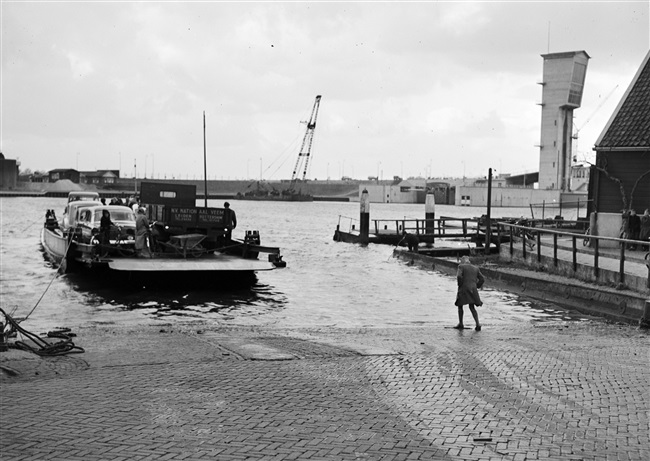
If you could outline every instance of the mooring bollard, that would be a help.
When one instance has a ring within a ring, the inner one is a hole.
[[[369,234],[370,212],[370,202],[368,190],[364,188],[361,195],[360,202],[360,243],[365,244],[369,243]]]
[[[646,300],[645,303],[643,313],[641,318],[639,321],[639,327],[643,329],[646,329],[650,328],[650,300]]]

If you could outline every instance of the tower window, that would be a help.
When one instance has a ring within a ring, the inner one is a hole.
[[[568,102],[569,104],[580,105],[582,96],[584,83],[586,72],[586,65],[579,63],[574,63],[573,73],[570,86],[569,93]]]

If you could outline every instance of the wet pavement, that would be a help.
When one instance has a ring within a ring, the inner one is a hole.
[[[135,327],[101,326],[76,329],[75,344],[85,349],[84,353],[46,359],[16,350],[0,353],[1,378],[0,427],[0,460],[46,459],[51,460],[243,459],[310,460],[494,459],[499,460],[549,459],[566,460],[650,459],[649,420],[650,336],[634,326],[594,321],[552,321],[543,322],[514,321],[506,325],[485,323],[481,332],[430,325],[388,328],[289,328],[159,324]]]

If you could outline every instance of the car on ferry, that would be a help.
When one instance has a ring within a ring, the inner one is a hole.
[[[86,191],[71,191],[68,195],[68,203],[76,201],[95,201],[99,202],[101,200],[98,192]]]
[[[77,200],[68,202],[64,210],[60,226],[65,231],[76,228],[81,211],[87,208],[97,207],[103,205],[98,201],[87,201]]]
[[[131,208],[125,206],[115,205],[100,205],[101,206],[87,207],[80,210],[78,219],[76,223],[80,233],[80,241],[84,243],[95,244],[100,243],[100,223],[104,211],[108,211],[112,224],[109,234],[110,243],[116,245],[134,245],[135,241],[136,222],[136,218],[135,214]]]

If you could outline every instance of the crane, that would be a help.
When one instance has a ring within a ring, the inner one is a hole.
[[[578,148],[577,143],[578,145],[577,139],[578,141],[580,131],[587,125],[594,116],[607,101],[612,95],[618,87],[618,83],[606,96],[581,126],[574,131],[572,138],[576,140],[575,150],[577,155]],[[576,155],[574,155],[574,162],[576,159]]]
[[[309,121],[307,123],[307,127],[293,172],[289,189],[290,191],[294,191],[295,184],[298,179],[299,171],[302,164],[304,163],[304,167],[302,175],[302,180],[305,180],[308,169],[310,155],[316,123],[321,97],[321,95],[317,95],[314,104]]]

